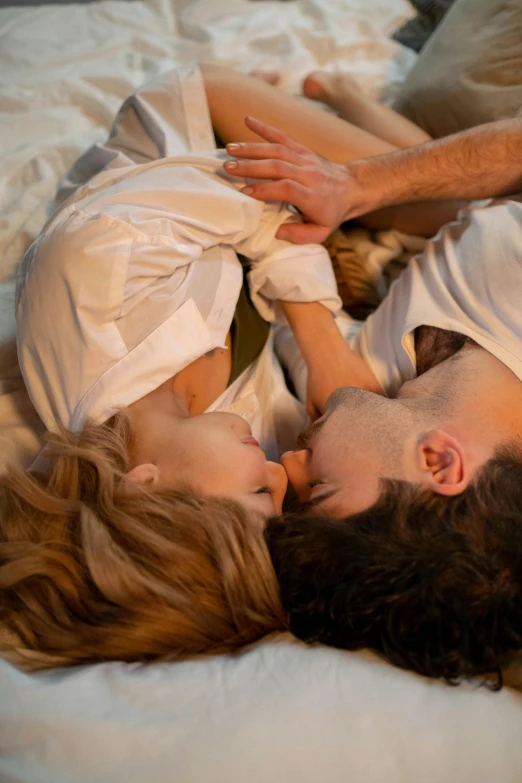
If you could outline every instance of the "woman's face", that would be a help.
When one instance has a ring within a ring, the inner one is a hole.
[[[146,433],[139,432],[134,457],[141,464],[128,475],[140,481],[151,481],[164,484],[185,484],[195,491],[209,495],[231,497],[250,510],[269,516],[280,514],[288,482],[283,466],[269,461],[253,436],[250,427],[243,418],[234,414],[214,412],[187,418],[179,418],[160,413],[149,419]]]

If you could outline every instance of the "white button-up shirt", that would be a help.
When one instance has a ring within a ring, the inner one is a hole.
[[[336,314],[341,306],[328,253],[321,245],[295,246],[274,238],[281,223],[297,218],[284,204],[264,204],[239,192],[246,182],[228,177],[221,167],[226,154],[215,150],[163,158],[139,164],[122,157],[77,190],[53,216],[26,255],[20,270],[17,313],[19,363],[32,401],[48,430],[60,424],[76,432],[89,418],[102,423],[121,408],[135,402],[207,352],[225,345],[242,283],[242,268],[235,251],[252,261],[249,281],[253,301],[265,320],[280,321],[276,300],[320,301]],[[249,399],[257,393],[255,381],[236,385]],[[229,409],[238,402],[223,394],[223,408]],[[284,382],[278,365],[273,379],[278,387]],[[274,397],[265,378],[263,397]],[[256,411],[268,410],[262,399]],[[269,341],[270,362],[276,361]],[[274,443],[278,439],[265,432],[266,437]],[[250,401],[242,407],[254,411]]]

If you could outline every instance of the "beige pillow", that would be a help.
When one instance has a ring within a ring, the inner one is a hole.
[[[396,109],[436,138],[482,123],[516,116],[522,106],[522,0],[457,0],[423,50],[395,102]]]

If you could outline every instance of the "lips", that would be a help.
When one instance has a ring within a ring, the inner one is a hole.
[[[242,439],[242,442],[248,445],[251,445],[260,448],[260,444],[259,443],[254,437],[250,436],[249,437]]]

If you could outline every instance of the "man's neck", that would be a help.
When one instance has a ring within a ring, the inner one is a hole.
[[[522,436],[522,382],[508,367],[490,353],[472,341],[465,341],[459,350],[455,351],[456,340],[452,343],[451,336],[447,338],[446,358],[442,358],[442,350],[436,355],[434,350],[430,369],[425,368],[423,373],[402,387],[398,396],[405,405],[422,418],[422,423],[430,427],[435,426],[445,429],[457,428],[461,433],[484,442],[497,443],[501,434],[507,439]]]

